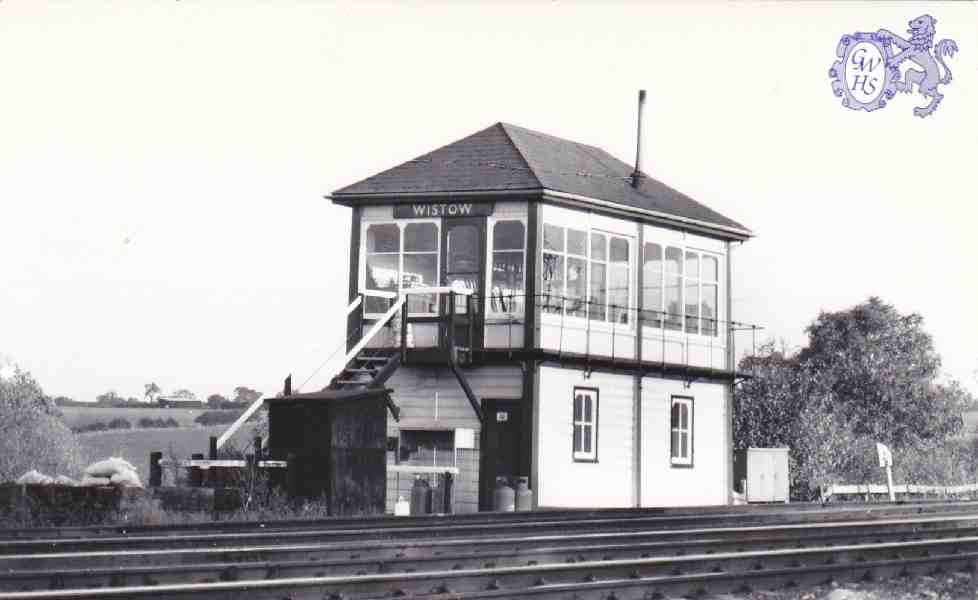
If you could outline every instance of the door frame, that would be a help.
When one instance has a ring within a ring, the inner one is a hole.
[[[496,476],[495,470],[489,468],[490,458],[494,456],[496,446],[494,442],[490,443],[489,429],[495,429],[495,412],[505,406],[514,417],[519,420],[519,427],[515,437],[519,445],[516,454],[516,476],[520,475],[519,471],[522,467],[522,460],[524,453],[529,449],[523,448],[523,429],[525,425],[523,421],[523,399],[505,398],[482,398],[481,403],[486,419],[480,430],[480,460],[479,483],[479,511],[491,510]]]
[[[473,313],[476,321],[473,328],[475,340],[470,341],[470,345],[473,350],[481,349],[483,345],[484,333],[485,298],[487,259],[487,247],[488,219],[484,217],[460,217],[444,218],[441,229],[441,244],[439,277],[442,285],[449,285],[447,280],[449,263],[448,256],[449,249],[448,240],[449,231],[453,226],[466,225],[474,225],[479,235],[477,254],[479,258],[478,268],[474,272],[477,278],[477,285],[475,293],[478,304],[473,303]],[[441,323],[439,330],[440,339],[446,339],[449,294],[445,293],[439,303],[439,315]],[[473,314],[464,314],[456,312],[456,324],[467,324],[469,319],[473,318]]]

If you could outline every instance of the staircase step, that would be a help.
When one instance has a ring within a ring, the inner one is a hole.
[[[344,373],[362,373],[375,374],[377,370],[376,368],[348,368],[344,369]]]
[[[357,356],[355,360],[366,362],[387,362],[389,359],[389,357],[369,356]]]
[[[341,385],[367,385],[372,382],[369,380],[363,381],[365,380],[338,380],[334,383]]]

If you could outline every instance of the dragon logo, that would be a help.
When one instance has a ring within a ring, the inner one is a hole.
[[[885,107],[897,92],[912,93],[915,83],[919,92],[931,101],[926,106],[914,108],[914,114],[923,118],[933,113],[944,96],[938,90],[938,84],[948,85],[952,79],[951,71],[944,61],[944,57],[951,57],[959,50],[954,40],[944,39],[933,45],[936,21],[931,15],[923,15],[909,21],[909,39],[905,39],[885,29],[872,33],[859,32],[843,36],[838,44],[836,54],[839,60],[835,62],[829,72],[834,94],[842,99],[843,106],[855,110],[871,111]],[[900,66],[909,61],[922,69],[908,68],[902,75]],[[892,46],[901,50],[894,54]]]

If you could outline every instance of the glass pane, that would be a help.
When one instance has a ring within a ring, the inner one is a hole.
[[[406,225],[404,233],[404,252],[436,252],[438,249],[438,227],[433,223],[410,223]]]
[[[567,253],[582,256],[586,256],[586,244],[587,236],[585,232],[572,229],[567,229]]]
[[[662,284],[662,250],[660,244],[646,243],[644,247],[643,297],[644,323],[652,327],[661,327],[662,297],[663,293]]]
[[[404,269],[402,275],[402,288],[435,286],[437,282],[437,255],[433,253],[423,254],[404,254]],[[436,295],[432,294],[417,295],[413,294],[407,296],[408,308],[409,313],[436,313]]]
[[[586,424],[583,428],[583,451],[586,453],[592,453],[592,426]]]
[[[615,263],[610,266],[608,285],[609,295],[609,303],[612,307],[612,320],[620,324],[627,324],[629,320],[629,314],[628,310],[629,300],[629,286],[630,288],[628,264]]]
[[[494,252],[490,286],[490,310],[494,312],[514,312],[523,310],[524,302],[524,256],[523,251],[517,252]]]
[[[395,254],[368,254],[366,258],[367,262],[366,269],[366,278],[365,287],[369,290],[392,291],[396,293],[397,289],[398,269],[399,255]]]
[[[699,279],[699,254],[691,252],[686,252],[686,256],[685,277],[693,279]]]
[[[675,429],[679,427],[679,403],[673,403],[671,411],[671,428]]]
[[[593,422],[592,413],[592,398],[588,395],[584,395],[583,398],[584,413],[583,420],[586,422],[591,423]]]
[[[627,263],[629,259],[629,251],[628,247],[629,243],[627,240],[620,238],[615,238],[613,237],[610,244],[610,252],[611,260],[617,262],[622,262]]]
[[[679,404],[680,408],[680,429],[688,430],[689,424],[689,405],[685,403]]]
[[[369,253],[382,252],[393,252],[395,253],[400,251],[400,233],[397,224],[379,224],[368,226],[367,231],[366,250]]]
[[[671,454],[672,458],[680,458],[678,453],[679,449],[679,433],[676,431],[671,431]]]
[[[552,225],[546,224],[544,226],[544,238],[543,249],[564,252],[564,228]]]
[[[561,311],[564,282],[564,256],[544,253],[542,263],[543,272],[542,277],[542,309],[546,312],[557,313]]]
[[[587,282],[586,271],[586,261],[581,258],[568,258],[567,265],[566,299],[565,304],[565,311],[568,316],[574,316],[583,317],[585,313],[584,308],[584,303],[586,296],[586,286]]]
[[[698,333],[699,329],[698,311],[699,307],[699,285],[697,281],[688,281],[685,290],[685,302],[686,328],[688,332],[694,333]]]
[[[582,426],[576,424],[573,429],[573,448],[574,452],[581,452],[582,448],[582,439],[581,441]]]
[[[672,247],[667,247],[665,251],[666,272],[670,274],[682,274],[682,253],[680,249]]]
[[[525,229],[523,223],[519,221],[498,221],[493,228],[493,250],[520,250],[524,249],[525,239]]]
[[[589,299],[591,303],[589,309],[590,319],[598,321],[605,321],[607,317],[606,270],[606,266],[601,263],[597,263],[591,262],[591,275]]]
[[[583,419],[583,396],[580,394],[576,394],[574,400],[574,421],[579,422]]]
[[[681,452],[680,456],[683,458],[689,458],[688,447],[688,433],[680,433],[681,447],[680,452]]]
[[[449,274],[446,278],[446,285],[456,289],[463,289],[477,291],[478,281],[478,274],[472,274],[463,273],[459,274]],[[455,294],[455,310],[456,314],[466,314],[469,298],[472,298],[473,308],[478,313],[478,303],[474,296],[467,296],[463,294]]]
[[[701,292],[701,311],[702,333],[708,335],[716,335],[718,331],[717,314],[718,288],[717,284],[703,284]]]
[[[591,259],[594,260],[607,261],[607,242],[605,234],[595,233],[591,233]]]
[[[474,225],[453,226],[449,231],[447,243],[447,271],[451,273],[464,272],[470,273],[479,271],[479,231]]]
[[[718,258],[704,255],[702,258],[701,264],[703,272],[701,277],[704,281],[711,282],[718,282]]]
[[[665,278],[666,282],[665,293],[665,305],[664,310],[666,314],[665,319],[665,328],[672,330],[678,330],[682,328],[681,285],[681,276],[666,274]]]

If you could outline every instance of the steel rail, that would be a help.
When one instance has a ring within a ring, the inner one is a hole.
[[[636,585],[666,585],[671,578],[692,577],[704,581],[712,576],[718,579],[744,578],[748,574],[782,577],[785,570],[803,567],[818,568],[823,572],[838,573],[871,568],[877,564],[903,565],[922,562],[942,564],[970,564],[978,554],[978,536],[964,538],[884,543],[691,555],[680,557],[634,559],[405,573],[331,577],[308,577],[204,583],[128,586],[97,589],[74,589],[0,593],[0,600],[20,599],[109,598],[243,598],[288,598],[295,600],[310,598],[366,598],[436,594],[456,598],[485,591],[504,590],[522,597],[535,588],[542,592],[552,592],[547,586],[588,583],[593,582],[599,587],[633,579]]]
[[[337,529],[284,530],[278,531],[230,533],[198,533],[163,537],[155,536],[134,536],[0,541],[0,555],[53,552],[92,551],[103,549],[123,548],[127,550],[158,546],[163,539],[169,548],[210,546],[223,547],[248,543],[256,544],[269,543],[282,544],[300,541],[349,541],[369,539],[420,538],[432,539],[471,536],[485,536],[567,531],[586,532],[644,527],[665,530],[688,529],[708,525],[711,521],[691,516],[669,517],[635,517],[525,521],[514,523],[491,523],[455,524],[450,520],[439,526],[376,527]],[[781,524],[795,522],[788,516],[757,514],[739,517],[735,522],[742,525],[757,524]],[[892,515],[886,511],[860,511],[851,515],[853,519],[880,520]],[[974,508],[952,506],[948,509],[934,512],[948,516],[965,516],[978,514]],[[837,520],[838,514],[812,512],[802,523],[813,523]]]
[[[292,557],[271,559],[266,553],[244,554],[238,557],[215,553],[220,562],[172,562],[165,564],[153,560],[140,565],[110,566],[77,565],[72,559],[53,567],[0,571],[0,590],[30,590],[75,587],[93,588],[123,585],[127,583],[174,583],[265,579],[271,576],[280,577],[330,576],[482,568],[567,562],[659,557],[680,557],[690,554],[712,554],[722,551],[734,551],[786,549],[820,545],[825,546],[911,541],[920,531],[878,526],[869,531],[809,533],[804,537],[774,536],[745,539],[731,535],[689,540],[651,541],[635,535],[630,539],[582,539],[566,536],[559,545],[535,545],[529,542],[516,546],[481,548],[473,544],[450,553],[434,551],[415,553],[401,552],[394,556],[365,557],[360,553],[342,556],[325,557],[310,553],[297,553]],[[978,525],[967,528],[949,527],[925,532],[929,539],[946,539],[952,537],[978,537]]]
[[[793,540],[806,539],[853,536],[872,537],[881,531],[890,535],[909,536],[949,531],[966,531],[978,527],[977,515],[884,520],[723,527],[675,530],[654,530],[632,529],[583,533],[578,532],[531,536],[521,535],[443,539],[372,540],[332,543],[265,545],[251,546],[129,549],[122,553],[115,551],[38,553],[0,556],[0,573],[4,570],[58,568],[67,565],[82,565],[89,568],[218,562],[226,561],[287,560],[294,558],[325,560],[388,560],[406,557],[418,558],[442,556],[479,549],[483,552],[516,553],[542,547],[565,547],[575,544],[660,544],[669,548],[680,548],[686,544],[744,544],[758,541]]]
[[[547,520],[564,520],[568,518],[615,518],[656,516],[667,517],[736,518],[753,515],[793,515],[872,512],[933,512],[971,508],[978,510],[978,501],[962,501],[948,502],[916,500],[912,502],[880,503],[849,502],[825,505],[817,504],[718,506],[649,508],[567,509],[550,509],[511,513],[485,512],[445,515],[431,515],[404,517],[385,516],[371,517],[330,517],[318,519],[223,521],[161,525],[106,525],[30,528],[9,528],[0,530],[0,540],[66,538],[124,535],[170,535],[181,533],[272,531],[295,529],[360,526],[396,526],[416,525],[428,527],[451,523],[493,523]]]

